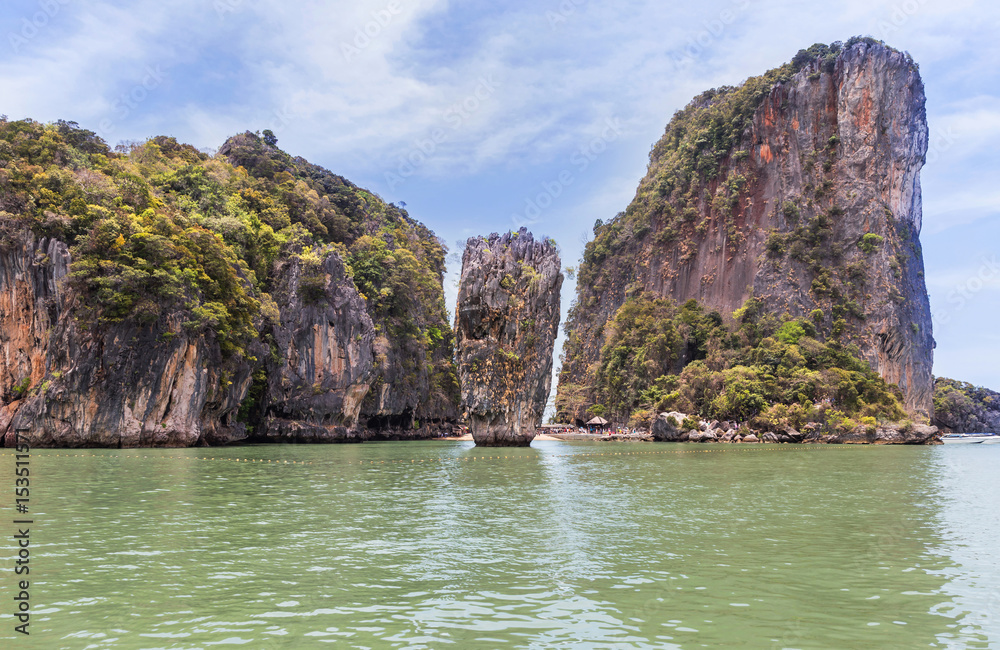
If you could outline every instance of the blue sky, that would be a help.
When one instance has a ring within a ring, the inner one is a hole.
[[[645,169],[649,150],[674,112],[703,89],[742,81],[790,59],[799,48],[867,33],[910,52],[922,66],[932,146],[923,174],[924,224],[922,237],[937,343],[934,373],[1000,389],[1000,171],[1000,5],[982,0],[848,0],[831,4],[800,0],[704,0],[700,2],[557,0],[512,1],[374,0],[285,2],[241,0],[17,0],[5,2],[0,24],[0,113],[46,121],[68,118],[98,132],[112,144],[166,133],[201,148],[216,148],[233,132],[272,128],[284,150],[319,163],[394,202],[405,201],[411,214],[433,228],[451,247],[470,236],[509,229],[526,220],[536,235],[551,235],[561,246],[564,265],[576,266],[595,220],[610,218],[627,206]],[[452,304],[458,264],[453,262],[446,288]],[[563,295],[564,311],[575,293],[569,281]]]

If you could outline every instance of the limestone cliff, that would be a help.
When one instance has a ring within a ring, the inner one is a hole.
[[[224,358],[212,333],[190,331],[176,314],[150,326],[134,321],[100,326],[80,317],[81,298],[66,286],[71,255],[62,241],[36,237],[6,221],[0,255],[0,385],[7,387],[0,406],[0,433],[10,445],[16,428],[29,428],[34,446],[92,447],[185,446],[222,443],[245,438],[244,427],[234,419],[241,400],[250,384],[251,364],[243,358]]]
[[[262,328],[261,342],[252,343],[253,358],[223,355],[211,332],[189,330],[181,313],[170,315],[161,322],[144,325],[132,320],[110,326],[91,323],[79,308],[81,298],[66,281],[72,258],[64,242],[48,239],[37,240],[28,230],[6,234],[0,255],[1,385],[8,387],[0,411],[0,435],[27,426],[35,446],[82,447],[137,447],[223,444],[249,438],[265,441],[319,442],[362,441],[373,436],[358,423],[361,404],[374,377],[374,329],[362,300],[336,251],[304,252],[300,246],[284,251],[275,268],[277,310]]]
[[[1000,393],[983,387],[978,387],[969,383],[938,377],[935,382],[933,423],[946,432],[959,433],[1000,433]]]
[[[452,356],[453,341],[444,300],[445,247],[432,231],[409,216],[403,207],[387,203],[344,178],[299,157],[293,157],[278,148],[274,142],[249,132],[230,137],[220,149],[220,154],[268,188],[283,194],[294,190],[300,194],[288,206],[288,217],[274,223],[275,230],[289,219],[302,224],[317,242],[344,244],[343,255],[375,330],[375,375],[360,407],[360,424],[374,437],[413,437],[433,433],[428,427],[446,425],[458,417],[458,388]]]
[[[259,416],[261,435],[268,440],[303,441],[327,441],[362,440],[366,436],[357,427],[362,402],[374,377],[374,328],[365,308],[365,304],[346,272],[342,259],[336,251],[324,249],[304,255],[302,247],[285,252],[275,273],[277,280],[273,296],[279,308],[279,320],[271,325],[270,340],[274,347],[266,365],[266,387]]]
[[[27,426],[37,446],[173,446],[219,444],[240,440],[327,441],[433,437],[458,417],[459,391],[442,285],[446,249],[433,233],[401,209],[321,168],[277,149],[274,135],[246,133],[230,139],[215,157],[163,135],[112,151],[100,137],[72,122],[43,123],[0,117],[0,437]]]
[[[770,313],[814,320],[822,335],[858,345],[861,356],[888,381],[901,387],[907,410],[929,416],[931,411],[933,342],[920,243],[921,197],[919,175],[928,145],[924,91],[917,66],[909,56],[870,39],[851,39],[846,45],[818,46],[800,52],[792,62],[734,87],[709,90],[676,114],[651,152],[648,172],[627,210],[608,223],[598,223],[579,272],[578,297],[567,324],[568,340],[560,386],[590,386],[607,333],[604,326],[632,293],[644,291],[681,302],[692,299],[728,315],[755,296]]]
[[[459,372],[464,406],[476,444],[483,446],[521,446],[530,444],[541,418],[550,391],[553,347],[560,319],[560,288],[563,280],[558,253],[550,241],[538,242],[523,227],[519,232],[469,239],[463,257],[456,320]]]

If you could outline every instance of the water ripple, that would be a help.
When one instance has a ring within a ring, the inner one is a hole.
[[[215,451],[216,461],[198,461],[199,450],[153,450],[140,459],[118,450],[95,450],[85,459],[33,454],[32,462],[45,486],[37,501],[45,532],[31,541],[38,567],[32,635],[50,647],[124,648],[237,646],[272,648],[334,645],[340,647],[680,648],[698,645],[764,647],[989,647],[1000,643],[996,539],[1000,539],[997,508],[976,495],[998,493],[997,459],[950,448],[806,449],[787,446],[707,454],[698,446],[616,445],[614,456],[605,444],[539,442],[533,448],[487,453],[463,443],[429,442],[326,447],[260,446]],[[0,641],[9,642],[12,616],[0,612]],[[0,553],[8,567],[15,557],[8,545]],[[237,457],[280,462],[237,463]]]

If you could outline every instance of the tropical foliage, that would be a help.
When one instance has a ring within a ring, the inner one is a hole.
[[[838,429],[849,429],[860,424],[899,420],[905,417],[898,387],[886,383],[866,362],[859,360],[857,350],[821,333],[810,319],[780,319],[763,311],[760,301],[752,299],[729,318],[705,309],[693,300],[679,306],[668,300],[641,294],[629,298],[606,327],[607,336],[595,373],[591,401],[602,406],[615,421],[645,426],[657,412],[674,410],[722,420],[749,422],[765,428],[800,427],[809,422],[820,422]]]
[[[84,295],[85,317],[98,327],[130,319],[149,324],[180,315],[184,328],[213,330],[226,354],[243,353],[248,342],[259,335],[264,313],[273,315],[269,296],[277,257],[292,249],[307,262],[310,254],[327,245],[340,250],[378,330],[413,368],[408,376],[433,375],[435,383],[447,387],[446,400],[457,400],[451,356],[452,343],[442,287],[446,248],[426,227],[410,218],[406,211],[301,158],[294,158],[278,148],[274,133],[245,133],[229,139],[215,156],[163,136],[110,148],[100,137],[72,122],[41,123],[30,120],[12,121],[0,118],[0,223],[27,225],[39,235],[66,240],[72,251],[71,281]]]
[[[965,382],[940,377],[935,380],[934,405],[934,423],[955,432],[966,433],[993,432],[1000,433],[1000,393]]]

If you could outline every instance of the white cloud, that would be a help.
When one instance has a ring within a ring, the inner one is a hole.
[[[945,56],[955,37],[945,28],[949,20],[967,22],[971,13],[997,13],[985,3],[966,0],[961,7],[932,0],[902,2],[855,0],[826,8],[810,3],[713,0],[696,5],[639,0],[625,4],[545,2],[502,12],[454,37],[467,46],[451,57],[429,37],[455,8],[442,0],[415,2],[378,0],[290,5],[272,0],[254,3],[226,0],[232,9],[221,14],[200,2],[152,3],[121,9],[107,2],[80,3],[77,30],[63,42],[34,48],[35,55],[0,62],[0,75],[15,92],[7,112],[49,117],[55,106],[71,106],[81,121],[107,115],[117,95],[148,63],[171,64],[221,52],[240,59],[244,74],[239,87],[219,73],[219,97],[206,97],[200,110],[180,112],[176,120],[190,123],[178,130],[223,138],[228,132],[207,133],[204,116],[223,105],[234,121],[254,119],[289,105],[299,118],[284,137],[310,152],[383,164],[441,125],[447,109],[470,94],[481,76],[497,78],[500,88],[452,136],[424,172],[430,174],[472,172],[513,158],[530,164],[555,158],[584,139],[587,130],[612,115],[644,126],[665,124],[671,112],[706,87],[738,81],[788,59],[799,46],[868,31],[888,21],[890,39],[924,44],[934,58]],[[996,98],[987,96],[950,109],[941,124],[959,131],[990,129],[988,139],[1000,135],[1000,115]]]

